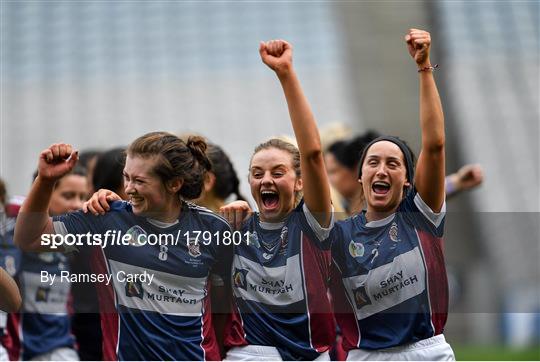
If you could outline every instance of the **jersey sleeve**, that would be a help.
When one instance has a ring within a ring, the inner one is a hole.
[[[65,214],[53,217],[53,226],[55,234],[63,236],[65,241],[63,245],[64,251],[67,253],[79,250],[80,247],[84,247],[90,245],[90,241],[95,240],[94,234],[95,235],[102,232],[102,218],[105,216],[95,216],[90,214],[86,214],[81,211]],[[70,235],[74,237],[71,238],[65,238]]]
[[[225,219],[216,214],[212,213],[210,225],[213,234],[217,232],[219,236],[214,242],[213,249],[214,247],[214,262],[210,272],[210,276],[213,286],[225,286],[229,281],[233,255],[233,242],[232,228]]]
[[[435,236],[439,237],[443,237],[446,211],[446,202],[444,201],[440,212],[436,213],[429,207],[421,197],[417,190],[413,189],[408,194],[400,206],[399,212],[405,213],[405,218],[411,223],[420,229],[429,232]]]
[[[353,217],[343,220],[338,221],[334,227],[331,232],[331,238],[333,241],[331,247],[331,253],[333,261],[336,266],[345,265],[347,259],[345,253],[349,250],[348,246],[352,239],[353,218],[358,216],[353,216]]]
[[[334,227],[335,223],[334,214],[334,209],[332,205],[331,219],[329,226],[325,228],[321,226],[307,206],[302,200],[301,204],[298,206],[294,212],[297,213],[302,225],[302,230],[309,235],[310,239],[320,248],[324,250],[330,250],[332,242],[332,237],[333,233],[330,233]]]

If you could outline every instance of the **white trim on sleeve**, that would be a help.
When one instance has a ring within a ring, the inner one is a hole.
[[[63,221],[53,221],[53,227],[55,234],[59,234],[65,236],[69,233]]]
[[[321,227],[318,222],[312,214],[304,202],[303,206],[303,211],[307,221],[312,230],[320,241],[326,240],[329,236],[331,231],[334,226],[335,222],[334,217],[334,208],[332,204],[331,213],[331,220],[329,226],[326,228]]]
[[[64,236],[68,235],[69,233],[63,221],[53,221],[53,227],[55,234],[61,235]],[[65,254],[69,254],[74,252],[78,252],[80,250],[74,245],[63,245],[63,253]]]
[[[435,227],[439,227],[446,213],[446,203],[444,200],[440,213],[435,213],[425,202],[421,197],[419,193],[417,193],[414,198],[414,202],[415,204],[421,212]]]

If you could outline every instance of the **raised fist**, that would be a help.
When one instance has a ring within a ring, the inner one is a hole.
[[[429,54],[431,42],[430,34],[426,31],[417,29],[409,29],[408,33],[405,37],[409,53],[419,67],[424,67],[431,66],[429,58]]]
[[[54,181],[58,180],[73,169],[78,159],[78,151],[74,150],[71,145],[62,143],[57,143],[42,151],[39,158],[38,165],[38,175],[43,179]]]
[[[279,75],[286,74],[292,67],[292,46],[287,42],[283,40],[272,40],[267,42],[261,42],[259,47],[259,51],[262,61]]]

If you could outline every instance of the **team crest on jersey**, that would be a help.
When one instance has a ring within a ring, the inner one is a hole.
[[[187,241],[188,251],[189,255],[193,257],[198,257],[201,255],[200,248],[200,244],[198,243],[196,238],[189,238]]]
[[[35,301],[38,302],[47,302],[48,300],[48,296],[50,292],[50,288],[40,287],[38,287],[37,291],[36,289]]]
[[[357,309],[359,309],[367,305],[371,305],[371,301],[366,291],[365,286],[361,286],[353,290],[353,293],[355,302]]]
[[[145,231],[141,226],[135,225],[126,231],[126,235],[130,237],[126,239],[130,245],[137,247],[145,245],[147,233]]]
[[[136,297],[142,299],[143,299],[144,294],[144,290],[141,281],[129,281],[131,282],[126,282],[125,288],[125,292],[127,297]]]
[[[391,240],[395,242],[399,241],[398,236],[398,227],[396,222],[393,222],[390,228],[389,232],[389,236]]]
[[[248,238],[248,244],[254,245],[256,248],[260,248],[260,243],[258,237],[258,235],[256,231],[249,233]]]
[[[235,270],[233,278],[233,283],[236,288],[241,288],[245,290],[247,290],[246,276],[248,272],[248,270],[244,269],[239,269],[235,268]]]
[[[361,242],[355,243],[352,239],[349,244],[349,251],[350,255],[354,258],[358,257],[362,257],[364,255],[365,249],[364,245]]]

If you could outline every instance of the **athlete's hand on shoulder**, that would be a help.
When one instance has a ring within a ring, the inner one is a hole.
[[[266,42],[260,42],[259,51],[263,63],[276,72],[278,76],[283,76],[289,73],[292,68],[292,45],[283,40],[271,40]]]
[[[409,30],[405,37],[405,42],[406,40],[408,50],[411,56],[415,61],[419,68],[431,66],[429,55],[431,43],[430,33],[426,31],[418,29],[409,29]]]
[[[56,181],[71,171],[78,161],[78,151],[73,149],[71,145],[63,143],[56,143],[41,152],[39,157],[38,166],[38,177],[43,180],[52,181],[52,182]]]
[[[219,212],[229,223],[235,230],[240,230],[242,223],[250,217],[253,212],[252,211],[248,203],[245,201],[237,200],[239,201],[234,201],[226,205],[221,207]]]
[[[113,192],[109,190],[105,189],[100,189],[92,195],[90,199],[83,204],[83,212],[85,213],[90,212],[95,215],[102,215],[106,212],[110,210],[109,204],[114,201],[118,201],[122,200],[120,196]]]

